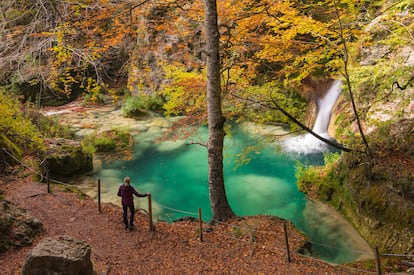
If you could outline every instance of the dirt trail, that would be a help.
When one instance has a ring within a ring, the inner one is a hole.
[[[90,198],[82,199],[76,193],[65,191],[64,187],[52,186],[52,193],[47,194],[45,184],[37,183],[27,179],[9,179],[0,179],[0,189],[4,191],[6,198],[21,207],[27,209],[28,213],[37,218],[43,223],[45,231],[35,239],[35,243],[48,236],[67,235],[84,240],[91,246],[94,267],[98,274],[156,274],[354,274],[348,269],[344,269],[293,253],[291,262],[287,264],[283,232],[283,221],[266,217],[255,217],[235,220],[215,226],[204,224],[204,228],[210,228],[203,235],[203,243],[198,240],[198,222],[181,222],[170,224],[163,222],[155,222],[156,232],[148,231],[148,219],[145,213],[137,213],[135,220],[136,230],[132,232],[126,232],[123,227],[120,208],[111,204],[104,204],[99,214],[96,202]],[[0,256],[0,274],[20,274],[25,257],[33,247],[27,247],[13,250]],[[289,226],[290,245],[293,252],[298,249],[302,238],[294,229]],[[248,227],[257,231],[247,231]]]

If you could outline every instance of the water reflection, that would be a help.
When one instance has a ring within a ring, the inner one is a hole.
[[[229,203],[236,214],[242,216],[262,214],[275,215],[289,220],[294,223],[297,228],[307,234],[314,243],[313,248],[314,255],[331,262],[341,263],[356,260],[360,255],[354,251],[362,251],[369,252],[369,248],[364,240],[360,238],[356,231],[333,211],[320,204],[309,201],[297,188],[295,174],[295,165],[298,160],[283,154],[277,154],[272,146],[256,151],[250,156],[252,161],[242,166],[235,166],[235,160],[242,150],[248,146],[256,144],[257,140],[252,136],[247,135],[241,131],[237,132],[226,139],[224,156],[225,182]],[[122,178],[127,175],[131,177],[133,185],[141,192],[151,192],[153,196],[153,208],[154,217],[170,221],[185,216],[192,216],[197,217],[197,209],[202,207],[204,220],[209,220],[211,216],[208,194],[207,167],[207,153],[204,147],[197,145],[188,145],[183,141],[154,144],[150,135],[137,135],[136,155],[132,161],[115,161],[103,163],[102,169],[98,176],[102,179],[102,189],[105,200],[119,204],[119,200],[116,196],[118,185],[122,183]],[[206,136],[206,129],[200,129],[199,135],[192,137],[191,142],[205,142]],[[138,207],[145,208],[145,201],[137,200]],[[320,162],[323,156],[312,156]]]

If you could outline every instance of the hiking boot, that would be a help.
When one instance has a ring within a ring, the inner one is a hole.
[[[128,229],[129,229],[130,232],[134,230],[134,225],[130,225]]]

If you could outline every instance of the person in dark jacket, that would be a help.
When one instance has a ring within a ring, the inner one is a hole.
[[[132,231],[134,227],[134,214],[135,212],[133,196],[134,195],[138,197],[145,197],[149,195],[149,193],[143,194],[140,193],[135,190],[135,188],[130,185],[130,178],[125,176],[124,180],[124,184],[120,186],[118,192],[118,196],[122,197],[123,217],[123,221],[125,225],[125,229],[130,229],[128,230]],[[128,223],[128,220],[128,207],[130,211],[130,219]]]

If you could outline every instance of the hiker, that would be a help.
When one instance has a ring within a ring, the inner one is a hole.
[[[118,196],[122,197],[123,217],[123,221],[125,225],[125,229],[128,230],[128,228],[131,232],[134,228],[134,214],[135,212],[133,196],[134,195],[138,197],[145,197],[149,195],[151,193],[142,194],[136,191],[135,188],[130,185],[130,178],[125,176],[124,180],[124,184],[119,187]],[[128,224],[128,215],[127,213],[129,207],[130,213],[130,219]]]

